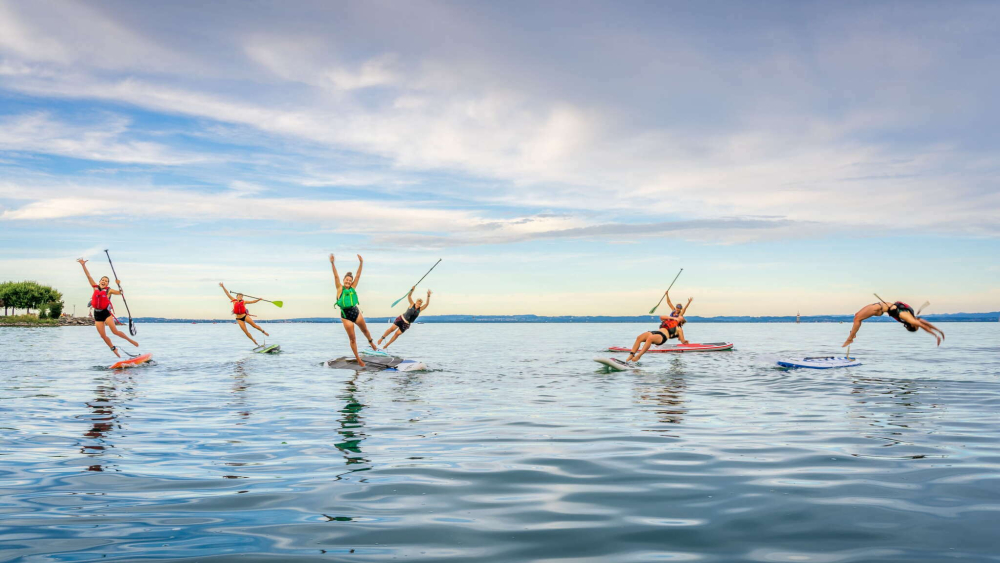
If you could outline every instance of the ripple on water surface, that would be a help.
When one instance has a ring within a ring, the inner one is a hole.
[[[635,373],[603,373],[591,359],[608,346],[630,342],[643,325],[417,325],[395,344],[396,352],[428,362],[432,372],[356,374],[319,366],[347,349],[343,332],[337,325],[274,325],[274,338],[286,352],[273,356],[254,355],[233,325],[143,325],[140,335],[157,364],[115,373],[97,365],[110,362],[91,328],[0,329],[5,357],[0,378],[0,535],[0,558],[25,561],[238,560],[376,561],[386,559],[520,561],[770,561],[999,560],[994,530],[1000,529],[1000,367],[997,325],[949,323],[945,347],[885,324],[866,325],[852,351],[865,365],[842,371],[785,371],[772,368],[776,357],[834,352],[844,336],[844,325],[732,325],[691,323],[688,336],[703,341],[734,340],[736,351],[646,358]],[[490,343],[464,349],[454,342]]]

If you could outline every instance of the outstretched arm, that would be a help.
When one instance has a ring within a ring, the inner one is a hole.
[[[250,301],[245,301],[245,304],[252,304],[262,301],[260,300],[262,299],[258,298]]]
[[[693,296],[692,298],[689,298],[687,303],[683,308],[681,313],[680,316],[685,316],[688,309],[693,300]]]
[[[338,291],[338,298],[342,287],[342,286],[338,272],[335,265],[335,259],[334,254],[331,253],[329,256],[329,259],[334,277],[335,277],[335,281],[336,287]]]
[[[226,295],[230,300],[232,302],[236,301],[224,286],[225,285],[221,282],[220,281],[219,285],[224,291]]]
[[[355,275],[354,280],[353,286],[356,290],[360,281],[361,276],[363,267],[363,258],[358,254],[357,256],[359,260],[359,264],[357,272]]]
[[[427,297],[424,304],[421,308],[420,310],[422,311],[426,309],[429,305],[432,293],[431,290],[427,290]]]
[[[87,260],[81,258],[76,261],[80,263],[90,284],[92,288],[97,285],[90,274],[86,265]]]
[[[415,305],[415,304],[412,298],[413,293],[415,289],[413,286],[407,295],[407,298],[411,307]]]
[[[672,310],[674,309],[674,306],[669,296],[669,289],[665,294],[667,303],[669,308]]]

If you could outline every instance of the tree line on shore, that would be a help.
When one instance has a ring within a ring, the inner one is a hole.
[[[50,287],[31,281],[23,281],[17,282],[10,281],[0,283],[0,305],[4,310],[4,316],[14,313],[19,309],[25,309],[25,314],[29,314],[33,310],[38,311],[38,318],[58,319],[61,315],[64,306],[62,293]]]

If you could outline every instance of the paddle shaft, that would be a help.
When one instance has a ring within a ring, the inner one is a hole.
[[[442,260],[443,259],[439,259],[432,267],[432,268],[427,271],[412,287],[411,291],[416,288],[417,285],[421,282],[431,273]],[[404,298],[410,294],[410,291],[402,297],[394,302],[392,306],[394,306],[400,302]]]
[[[668,288],[665,293],[660,299],[656,306],[650,310],[649,314],[653,314],[663,301],[666,296],[666,294],[672,287],[683,271],[683,268],[681,268]]]
[[[243,293],[244,297],[249,297],[254,299],[258,299],[265,302],[274,303],[274,301],[269,300],[261,298],[247,294]],[[236,293],[242,293],[240,292],[233,292]]]
[[[109,254],[108,249],[104,250],[109,261],[109,265],[111,266],[113,274],[116,280],[116,285],[117,285],[124,304],[129,317],[129,330],[131,335],[135,336],[137,332],[133,322],[129,308],[120,284],[117,284],[118,278],[112,261]]]

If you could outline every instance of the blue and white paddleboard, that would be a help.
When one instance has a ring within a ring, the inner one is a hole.
[[[791,368],[828,369],[861,366],[861,362],[856,358],[840,357],[830,357],[816,357],[796,358],[779,360],[777,363],[780,367]]]
[[[412,360],[404,360],[393,367],[385,369],[388,371],[407,372],[420,371],[426,371],[427,367],[423,362]]]

